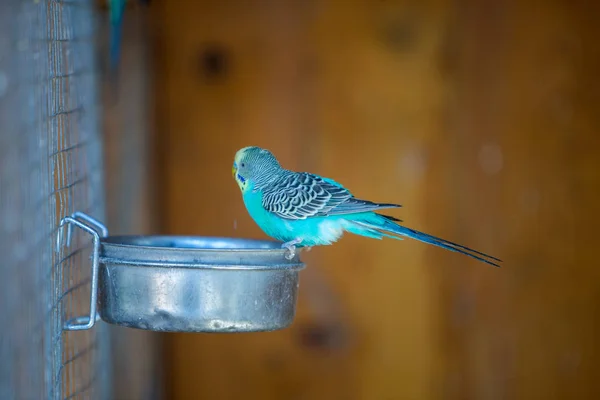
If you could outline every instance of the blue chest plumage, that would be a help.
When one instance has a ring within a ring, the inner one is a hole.
[[[329,245],[336,241],[343,235],[344,228],[344,219],[331,217],[317,217],[300,220],[292,220],[280,218],[276,215],[265,210],[262,205],[262,194],[260,191],[254,192],[250,189],[243,194],[243,199],[246,207],[251,217],[266,234],[275,239],[283,242],[287,242],[299,238],[303,240],[297,247],[324,245]]]

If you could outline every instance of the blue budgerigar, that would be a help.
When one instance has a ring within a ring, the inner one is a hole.
[[[243,148],[236,153],[233,164],[232,173],[241,190],[245,205],[251,217],[266,234],[275,239],[283,242],[282,248],[287,248],[286,257],[294,258],[296,248],[329,245],[337,241],[346,232],[377,239],[388,238],[401,239],[407,237],[438,246],[445,249],[467,255],[478,260],[498,267],[501,260],[464,246],[399,225],[400,220],[391,216],[380,214],[375,211],[401,207],[397,204],[379,203],[357,199],[342,185],[330,179],[306,172],[295,172],[282,168],[278,161],[270,151],[255,146]]]
[[[123,16],[126,6],[127,0],[108,0],[110,16],[110,67],[111,71],[116,70],[120,59],[122,33],[123,27]]]
[[[110,49],[109,53],[110,61],[110,71],[113,72],[117,71],[121,56],[121,52],[123,28],[123,21],[125,10],[127,6],[127,0],[106,0],[109,8],[110,22]],[[148,5],[149,0],[138,0],[138,2],[144,5]]]

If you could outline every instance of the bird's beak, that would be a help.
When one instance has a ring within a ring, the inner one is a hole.
[[[234,178],[237,171],[237,169],[235,163],[234,164],[232,167],[232,175]]]

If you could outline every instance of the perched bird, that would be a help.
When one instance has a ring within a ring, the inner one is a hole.
[[[357,199],[342,185],[330,179],[306,172],[295,172],[282,168],[278,161],[270,151],[253,146],[240,149],[235,155],[232,173],[241,190],[245,205],[251,217],[266,234],[275,239],[284,242],[281,247],[288,249],[285,256],[290,259],[294,257],[296,248],[329,245],[337,241],[346,232],[377,239],[385,237],[396,239],[407,237],[438,246],[448,250],[464,254],[483,262],[499,267],[501,260],[464,246],[399,225],[400,220],[391,216],[380,214],[374,211],[402,207],[398,204],[380,203]]]

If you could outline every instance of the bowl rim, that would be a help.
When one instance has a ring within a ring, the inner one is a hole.
[[[285,257],[286,249],[281,248],[280,242],[269,240],[208,236],[154,235],[121,235],[102,237],[99,258],[101,263],[106,264],[129,266],[162,267],[175,267],[205,269],[250,270],[264,270],[303,269],[305,265],[299,258],[299,251],[290,261]],[[205,246],[211,242],[217,246],[214,247]]]
[[[231,252],[271,252],[275,251],[284,253],[285,249],[281,248],[281,242],[264,239],[244,238],[213,236],[164,235],[113,235],[101,238],[101,244],[111,246],[159,249],[167,251],[170,250],[184,251]],[[148,244],[142,243],[149,240],[152,241],[179,241],[189,243],[193,241],[212,241],[217,242],[252,243],[263,246],[249,247],[209,247],[175,246]]]

